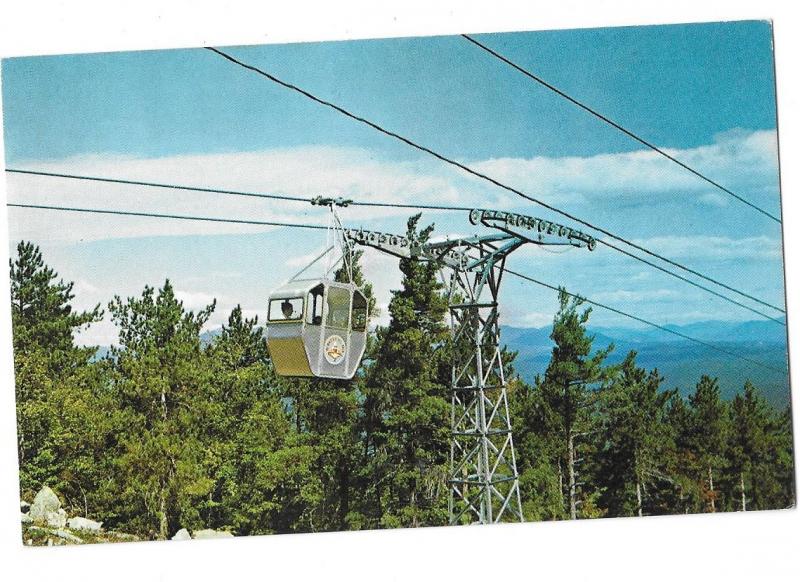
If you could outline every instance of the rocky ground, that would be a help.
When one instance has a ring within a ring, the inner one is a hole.
[[[103,523],[79,516],[69,517],[59,498],[49,487],[45,486],[37,494],[32,503],[21,502],[22,539],[26,546],[75,545],[79,544],[139,541],[138,537],[124,533],[104,530]],[[171,539],[176,540],[203,539],[226,537],[234,537],[230,532],[207,529],[194,531],[193,534],[184,528],[178,531]]]

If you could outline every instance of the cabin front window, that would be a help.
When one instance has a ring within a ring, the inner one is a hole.
[[[270,301],[268,315],[268,320],[274,322],[301,321],[303,317],[303,297],[295,297],[293,298],[288,298],[274,299]]]
[[[350,290],[337,287],[331,287],[328,289],[327,302],[327,313],[326,326],[341,329],[347,329],[349,324],[350,304]]]

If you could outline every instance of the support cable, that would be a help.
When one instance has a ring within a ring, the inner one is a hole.
[[[18,169],[5,169],[8,173],[61,178],[99,182],[201,192],[218,194],[293,201],[298,202],[315,203],[318,199],[254,192],[186,186],[172,183],[151,182],[122,179]],[[737,306],[748,310],[780,325],[787,325],[782,320],[771,316],[674,272],[668,270],[652,262],[631,253],[607,241],[599,240],[600,243],[629,257],[640,261],[664,273]],[[453,211],[471,211],[472,207],[433,205],[407,204],[382,202],[359,202],[348,200],[347,205],[429,210],[429,209]],[[785,311],[760,300],[752,298],[758,302],[783,312]],[[750,296],[729,287],[741,295]]]
[[[225,223],[311,229],[320,230],[327,230],[327,226],[292,223],[284,223],[261,221],[180,215],[84,208],[7,203],[7,207],[47,210],[114,215],[175,219],[191,221],[205,221],[219,223]],[[579,297],[587,303],[625,317],[707,347],[724,354],[770,370],[786,373],[786,371],[756,360],[743,356],[690,336],[613,307],[591,300],[584,296],[567,292],[571,297]],[[555,291],[559,291],[559,287],[543,282],[518,272],[506,268],[505,271],[517,277]]]
[[[279,85],[298,93],[319,104],[334,110],[348,117],[444,162],[460,169],[467,173],[490,183],[571,220],[602,233],[607,236],[710,282],[784,314],[785,310],[728,285],[648,249],[603,228],[595,225],[574,215],[533,197],[488,175],[473,169],[464,164],[437,152],[355,114],[331,102],[325,100],[297,86],[282,80],[267,72],[243,62],[228,54],[214,47],[206,47],[206,49],[239,66],[256,73]],[[634,259],[649,265],[654,266],[648,261],[635,255],[629,255]],[[606,241],[598,240],[602,245],[611,246]],[[671,271],[664,271],[675,276]]]
[[[564,289],[541,281],[527,275],[508,269],[505,271],[519,278],[539,285],[557,292],[563,290],[571,297],[578,298],[589,304],[612,312],[663,331],[704,346],[731,357],[737,358],[750,363],[764,368],[782,373],[786,373],[787,371],[747,357],[714,345],[710,343],[687,335],[670,328],[655,323],[640,317],[590,299],[582,295],[568,292]]]
[[[781,224],[781,219],[744,198],[671,155],[661,148],[648,141],[580,101],[531,72],[499,53],[466,34],[461,34],[463,38],[503,62],[520,72],[524,75],[565,99],[660,155],[683,168],[711,185],[778,223]]]

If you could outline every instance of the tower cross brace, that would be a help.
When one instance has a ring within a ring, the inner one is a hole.
[[[449,524],[481,523],[485,524],[506,521],[524,521],[502,350],[500,345],[499,292],[507,256],[525,243],[595,248],[595,239],[581,232],[553,222],[523,215],[489,210],[471,210],[470,222],[492,228],[500,232],[419,244],[404,237],[371,231],[344,229],[345,239],[402,258],[436,262],[441,265],[442,276],[447,288],[453,355],[451,374],[450,454],[448,477]]]

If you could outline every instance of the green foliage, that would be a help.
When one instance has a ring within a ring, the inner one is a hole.
[[[445,355],[435,347],[446,344],[448,335],[444,320],[448,305],[436,276],[438,264],[401,259],[402,288],[393,292],[389,306],[390,322],[388,327],[378,331],[375,363],[368,370],[365,384],[364,425],[367,481],[366,486],[366,524],[385,527],[438,525],[446,522],[446,469],[449,447],[449,415],[448,385],[442,381],[440,359]],[[409,219],[407,237],[412,241],[426,242],[433,226],[417,231],[418,215]]]
[[[547,422],[557,436],[553,450],[564,486],[566,511],[572,520],[580,516],[590,517],[587,505],[590,498],[588,488],[580,485],[579,471],[588,474],[595,446],[592,436],[597,429],[596,404],[596,394],[593,389],[601,385],[609,378],[609,370],[603,365],[606,358],[613,349],[613,344],[592,354],[593,336],[587,335],[586,327],[592,308],[580,310],[583,300],[578,297],[571,297],[562,288],[559,293],[559,310],[555,316],[551,338],[555,344],[544,378],[540,384],[541,400]],[[581,504],[585,505],[583,513],[578,512]]]
[[[109,304],[112,319],[119,329],[120,345],[111,351],[112,382],[111,387],[115,399],[129,414],[128,423],[120,443],[116,465],[121,476],[119,493],[128,511],[119,517],[133,525],[134,533],[165,538],[180,525],[192,528],[202,525],[198,506],[213,488],[213,482],[204,469],[209,461],[209,434],[222,411],[199,339],[200,332],[214,309],[213,304],[197,313],[187,312],[176,298],[172,284],[168,280],[159,291],[147,286],[140,297],[123,300],[119,297]]]
[[[767,509],[773,507],[786,507],[793,504],[793,485],[786,482],[782,475],[792,474],[792,465],[789,414],[778,414],[767,405],[763,397],[749,381],[744,384],[743,392],[736,395],[729,408],[730,416],[730,426],[726,451],[728,476],[725,482],[729,500],[728,509],[749,510]]]
[[[696,454],[696,468],[698,479],[704,484],[704,497],[711,512],[715,511],[720,494],[719,489],[714,487],[714,473],[724,466],[724,457],[727,433],[729,427],[726,406],[720,397],[720,391],[717,379],[703,375],[697,385],[694,393],[689,396],[691,415],[688,438],[689,446]]]
[[[632,351],[628,355],[607,388],[601,392],[600,409],[603,445],[599,455],[600,463],[597,480],[602,492],[600,502],[612,516],[626,516],[641,515],[654,511],[654,493],[665,475],[663,464],[665,446],[669,436],[664,422],[665,406],[670,394],[659,390],[662,380],[656,369],[649,373],[636,365],[636,352]]]
[[[320,494],[311,468],[316,456],[312,447],[304,444],[292,428],[281,401],[282,388],[274,373],[257,319],[244,319],[238,305],[205,355],[211,368],[215,395],[220,404],[219,415],[210,427],[208,449],[208,472],[214,482],[213,488],[200,506],[200,514],[205,525],[216,529],[233,528],[239,535],[311,530],[310,511]]]
[[[94,372],[88,361],[94,350],[74,346],[74,335],[77,330],[101,318],[99,306],[88,312],[74,312],[71,305],[73,284],[63,282],[51,267],[45,266],[40,249],[31,243],[22,241],[17,246],[17,258],[10,262],[11,303],[18,428],[18,452],[22,491],[33,491],[46,484],[58,486],[60,472],[74,469],[65,464],[63,444],[70,440],[71,420],[77,414],[76,410],[90,407],[72,389],[86,388]]]
[[[541,387],[541,378],[537,377],[534,387],[530,387],[518,381],[512,382],[509,397],[517,458],[521,496],[523,503],[523,513],[526,519],[530,521],[565,519],[568,515],[564,500],[564,480],[562,450],[562,442],[557,415],[544,399]]]
[[[358,528],[363,519],[357,504],[358,471],[361,461],[360,408],[361,392],[363,385],[363,370],[359,370],[354,381],[346,381],[315,378],[306,380],[290,379],[285,381],[286,393],[291,401],[291,410],[296,431],[302,442],[313,449],[314,455],[311,471],[318,493],[309,510],[310,526],[313,531],[339,531],[345,529]],[[334,279],[342,283],[352,281],[362,289],[368,301],[369,311],[373,315],[375,303],[372,287],[364,278],[360,262],[363,251],[353,253],[351,269],[349,273],[344,265],[334,273]]]
[[[169,280],[159,289],[146,286],[138,297],[116,298],[107,307],[119,330],[119,343],[106,358],[96,360],[94,349],[75,346],[76,331],[101,319],[100,308],[78,313],[72,308],[72,284],[60,280],[34,245],[22,242],[10,266],[21,490],[28,500],[45,483],[61,496],[69,511],[103,521],[108,528],[146,538],[166,538],[182,527],[228,529],[239,535],[285,532],[435,525],[447,523],[450,363],[460,346],[452,345],[445,323],[447,302],[436,276],[438,265],[401,259],[402,286],[391,295],[389,325],[370,336],[366,358],[353,381],[283,379],[275,375],[257,318],[247,319],[237,305],[218,334],[209,343],[200,340],[215,304],[194,313],[183,308]],[[612,346],[598,350],[585,328],[591,311],[562,291],[551,337],[556,342],[546,373],[528,387],[512,372],[514,355],[503,349],[524,513],[528,520],[781,508],[795,503],[791,412],[770,409],[758,388],[748,381],[731,403],[722,402],[717,380],[704,375],[687,401],[676,390],[662,391],[659,372],[640,369],[632,352],[619,367],[604,364]],[[352,275],[375,307],[370,285],[364,280],[357,252]],[[408,222],[408,237],[423,242],[433,227],[418,230],[418,215]]]

